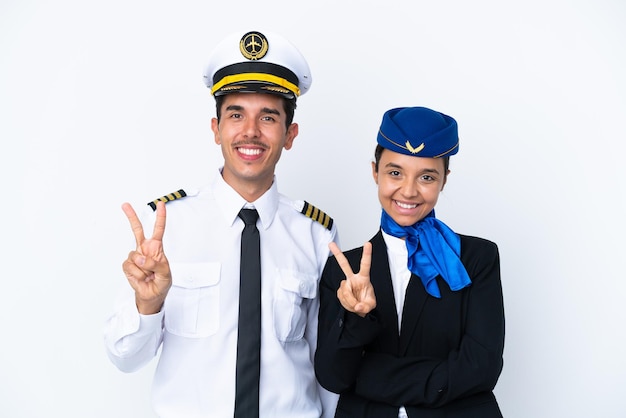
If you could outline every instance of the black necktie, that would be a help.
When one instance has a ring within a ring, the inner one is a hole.
[[[245,224],[241,240],[240,289],[236,377],[235,418],[259,418],[259,385],[260,363],[261,323],[261,277],[259,232],[256,226],[258,215],[256,209],[243,209],[239,212],[239,216]]]

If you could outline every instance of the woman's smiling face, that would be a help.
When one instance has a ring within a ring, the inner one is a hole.
[[[382,207],[393,219],[399,226],[410,226],[421,220],[432,211],[446,182],[448,171],[445,170],[443,158],[426,158],[407,155],[384,149],[377,164],[372,162],[372,170],[374,179],[378,187],[378,196]]]

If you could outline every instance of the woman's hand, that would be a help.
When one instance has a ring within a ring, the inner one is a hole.
[[[355,313],[363,317],[376,307],[376,299],[373,287],[371,283],[369,274],[370,272],[372,247],[370,242],[365,243],[363,247],[363,252],[358,273],[354,273],[348,261],[335,242],[330,242],[329,247],[346,277],[341,283],[337,292],[337,296],[341,304],[347,311]]]

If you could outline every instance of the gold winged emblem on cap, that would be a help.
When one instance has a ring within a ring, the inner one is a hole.
[[[259,32],[249,32],[243,36],[240,41],[240,51],[244,57],[250,60],[257,60],[263,58],[266,54],[268,50],[268,43],[267,39],[264,35]]]
[[[417,148],[412,147],[412,146],[408,140],[406,142],[406,148],[413,154],[419,153],[424,147],[425,146],[424,143],[420,144]]]

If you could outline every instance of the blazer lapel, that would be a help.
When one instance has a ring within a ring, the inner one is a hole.
[[[377,304],[376,308],[380,313],[381,318],[384,318],[385,334],[388,336],[385,339],[387,343],[393,344],[392,352],[397,352],[399,335],[397,313],[390,271],[386,245],[380,231],[371,239],[372,247],[372,260],[370,274],[370,279],[375,290]]]
[[[400,355],[405,355],[419,319],[429,296],[425,290],[420,278],[414,274],[411,274],[411,278],[408,285],[405,298],[403,310],[403,314],[401,326],[400,343]]]
[[[405,355],[408,348],[416,326],[425,304],[428,299],[428,295],[420,278],[414,274],[411,274],[411,279],[406,290],[406,295],[404,299],[404,307],[402,311],[402,329],[400,333],[400,355]]]

